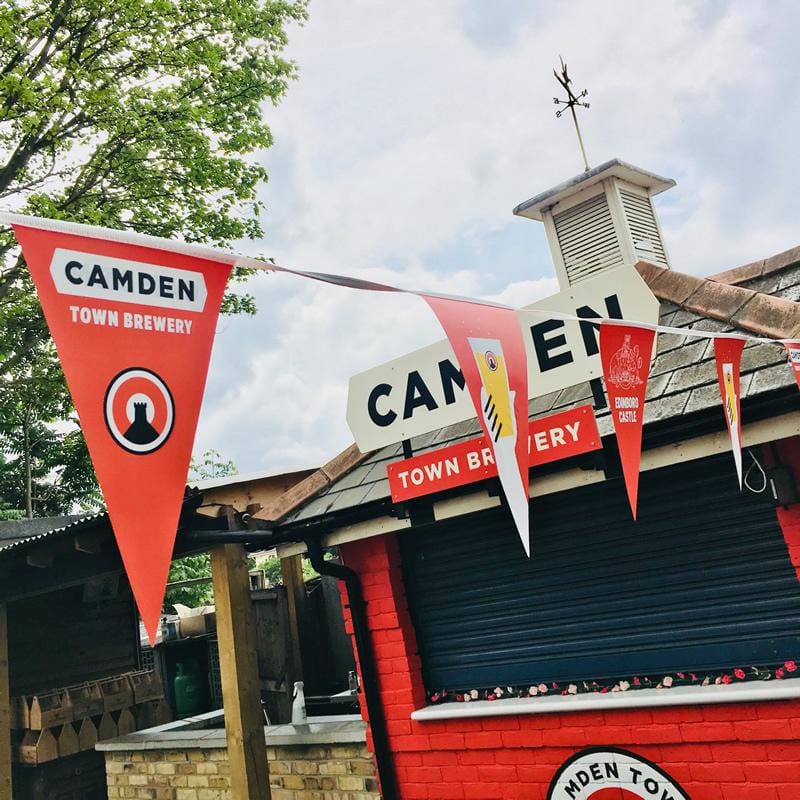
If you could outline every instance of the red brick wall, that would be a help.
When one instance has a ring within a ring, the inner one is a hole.
[[[529,715],[426,722],[411,721],[410,712],[426,704],[421,668],[403,585],[397,541],[390,534],[343,545],[343,561],[360,574],[368,603],[367,612],[375,647],[383,701],[402,800],[478,800],[545,800],[549,784],[559,766],[576,751],[589,746],[612,745],[626,748],[656,763],[681,785],[693,800],[800,800],[800,701],[626,710]],[[794,554],[800,553],[800,505],[778,513]],[[347,630],[352,634],[349,612],[345,610]]]
[[[790,558],[800,581],[800,504],[796,504],[785,508],[778,508],[777,512],[779,523],[782,529],[789,553]]]

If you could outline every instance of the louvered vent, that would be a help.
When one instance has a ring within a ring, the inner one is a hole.
[[[636,258],[644,260],[665,267],[669,265],[650,199],[646,197],[620,188],[620,194],[625,214],[631,234]]]
[[[573,285],[602,271],[623,264],[623,256],[608,204],[605,194],[601,194],[552,216],[569,283]]]

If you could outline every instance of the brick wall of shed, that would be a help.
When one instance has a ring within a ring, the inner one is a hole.
[[[106,771],[109,800],[230,800],[230,768],[225,749],[185,749],[181,750],[106,751]],[[280,747],[267,747],[272,800],[380,800],[372,757],[364,745],[345,744]]]
[[[363,582],[393,756],[402,800],[545,800],[550,782],[561,764],[577,751],[590,746],[612,745],[623,747],[657,764],[684,787],[691,800],[800,800],[800,701],[757,703],[544,714],[420,722],[410,720],[411,711],[425,704],[425,694],[414,632],[403,587],[399,550],[395,536],[390,534],[342,545],[343,562],[358,572]],[[346,609],[346,628],[352,635],[352,626]]]

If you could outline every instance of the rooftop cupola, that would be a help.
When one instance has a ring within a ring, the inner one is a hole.
[[[518,205],[514,210],[514,214],[543,222],[554,262],[560,287],[563,291],[601,272],[645,260],[666,268],[670,265],[660,226],[652,202],[653,196],[674,186],[675,182],[614,158]]]

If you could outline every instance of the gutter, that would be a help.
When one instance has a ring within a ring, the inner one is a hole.
[[[355,571],[343,565],[325,560],[321,540],[323,533],[315,535],[307,534],[303,537],[312,566],[319,574],[333,577],[345,583],[353,627],[356,652],[361,673],[363,694],[373,740],[374,753],[383,800],[399,800],[395,770],[388,738],[387,725],[379,690],[378,675],[366,613],[366,603],[360,578]],[[267,548],[290,541],[297,541],[299,537],[286,532],[262,530],[224,530],[186,531],[182,533],[184,540],[193,544],[205,545],[235,543]],[[263,521],[253,519],[243,514],[241,522],[259,525],[264,525]]]
[[[386,721],[380,695],[371,634],[369,630],[361,580],[355,571],[341,564],[325,560],[319,536],[305,541],[312,566],[319,574],[333,577],[344,582],[347,590],[358,660],[361,672],[363,693],[367,709],[381,791],[382,800],[398,800],[396,777],[388,736]]]

